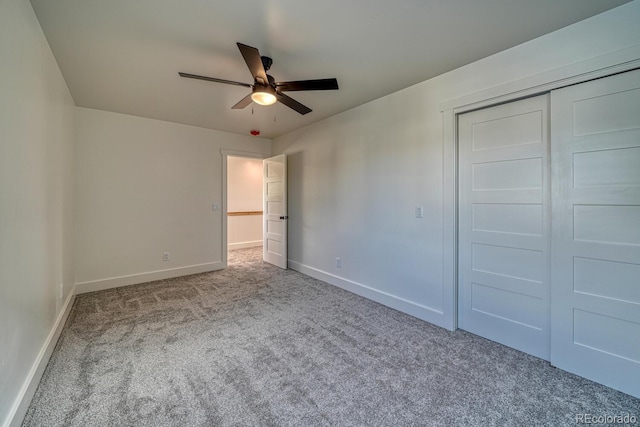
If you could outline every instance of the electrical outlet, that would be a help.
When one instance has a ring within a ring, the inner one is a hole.
[[[170,252],[166,251],[164,252],[163,253],[163,261],[168,262],[166,261],[170,261]]]
[[[342,262],[341,258],[337,257],[336,260],[336,267],[341,268],[342,266]]]
[[[213,203],[212,206],[212,211],[220,211],[220,205],[216,203]]]
[[[415,211],[415,217],[418,218],[423,218],[423,207],[421,206],[416,206]]]

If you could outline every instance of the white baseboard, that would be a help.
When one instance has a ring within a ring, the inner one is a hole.
[[[49,360],[68,317],[75,298],[75,286],[69,294],[64,303],[36,359],[33,364],[25,381],[3,425],[5,427],[17,427],[21,425]]]
[[[76,293],[79,294],[109,289],[136,284],[177,277],[219,270],[227,266],[221,261],[218,262],[207,263],[168,269],[116,277],[78,283],[76,283]]]
[[[300,263],[292,260],[288,260],[288,267],[299,272],[366,298],[433,324],[448,329],[446,320],[442,311],[375,289],[366,285],[355,282]]]
[[[258,240],[254,241],[250,241],[233,243],[229,243],[228,246],[228,250],[232,250],[239,249],[254,247],[261,246],[263,245],[263,240]]]

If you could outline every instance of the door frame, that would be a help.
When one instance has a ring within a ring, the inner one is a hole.
[[[222,257],[223,268],[226,268],[228,264],[228,246],[227,235],[228,217],[226,213],[227,212],[228,176],[228,156],[257,159],[263,160],[266,156],[260,153],[221,149],[222,165],[222,201],[221,205],[222,219],[222,240],[223,244]]]
[[[458,116],[464,113],[546,93],[556,89],[640,68],[640,45],[627,48],[547,71],[464,96],[442,102],[439,107],[443,118],[443,238],[442,244],[443,254],[443,322],[442,326],[452,331],[458,329],[458,194],[459,187],[458,178]]]

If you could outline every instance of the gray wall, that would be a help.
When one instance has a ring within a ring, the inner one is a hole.
[[[74,167],[73,134],[73,101],[29,2],[21,0],[5,0],[0,6],[0,425],[16,410],[25,385],[43,352],[49,335],[71,294],[74,283],[73,241]]]
[[[537,83],[531,76],[548,76],[550,70],[557,70],[554,78],[559,78],[568,70],[563,67],[640,44],[640,2],[636,1],[521,45],[275,139],[273,143],[274,154],[289,154],[289,259],[292,267],[447,328],[455,326],[453,261],[454,213],[451,209],[455,186],[453,125],[441,111],[441,106],[450,100],[485,91],[487,97],[496,96],[505,90],[518,91]],[[424,219],[415,218],[415,206],[424,207]],[[336,256],[342,258],[343,268],[336,267]],[[609,65],[604,59],[599,66]]]
[[[91,109],[76,108],[77,206],[76,284],[78,292],[82,292],[223,268],[227,244],[223,239],[222,172],[223,150],[236,150],[268,156],[271,150],[270,140]],[[170,261],[163,261],[164,251],[170,252]],[[212,204],[219,204],[221,211],[212,211]]]

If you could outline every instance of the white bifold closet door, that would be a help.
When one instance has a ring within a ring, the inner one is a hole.
[[[637,70],[553,91],[551,96],[552,126],[552,285],[551,362],[556,366],[636,396],[640,398],[640,71]]]
[[[549,273],[549,165],[548,94],[459,115],[459,160],[458,324],[460,328],[547,360],[550,356]]]

